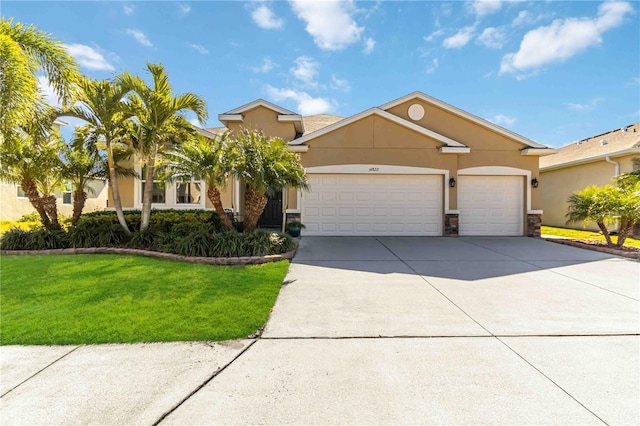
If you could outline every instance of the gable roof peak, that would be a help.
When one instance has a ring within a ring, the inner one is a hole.
[[[541,144],[477,116],[424,93],[420,91],[414,91],[414,92],[384,104],[378,108],[386,111],[394,107],[414,99],[419,99],[426,103],[433,105],[439,108],[452,113],[502,135],[514,140],[531,148],[535,148],[546,149],[547,147]]]
[[[251,102],[233,109],[220,115],[230,115],[241,114],[245,112],[260,106],[270,109],[276,112],[281,115],[300,115],[263,99],[259,98]]]

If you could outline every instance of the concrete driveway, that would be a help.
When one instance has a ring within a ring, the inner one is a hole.
[[[0,347],[2,358],[0,412],[1,423],[206,424],[393,424],[405,423],[592,424],[640,424],[640,263],[529,238],[305,238],[302,242],[261,339],[216,344],[190,343],[64,347]]]

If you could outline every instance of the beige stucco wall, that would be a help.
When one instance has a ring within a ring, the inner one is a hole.
[[[522,144],[511,141],[496,133],[478,130],[478,125],[465,121],[448,120],[452,125],[463,126],[473,126],[476,130],[468,129],[464,132],[456,131],[456,140],[471,147],[470,154],[443,154],[438,151],[443,144],[411,129],[380,116],[370,116],[349,125],[308,141],[309,151],[301,154],[301,162],[306,167],[349,164],[373,164],[421,167],[449,170],[450,176],[457,178],[458,169],[486,166],[498,166],[511,167],[530,171],[532,177],[538,176],[538,157],[521,155]],[[539,191],[526,186],[524,191],[531,190],[532,210],[540,210]],[[450,189],[449,208],[453,210],[457,209],[457,188]],[[479,139],[475,136],[479,134],[485,135]],[[398,109],[396,116],[404,110]]]
[[[294,124],[290,122],[278,122],[278,113],[262,106],[259,106],[243,113],[243,122],[229,122],[227,126],[232,133],[242,128],[253,129],[261,129],[267,136],[274,137],[279,137],[288,142],[294,139],[296,135]]]
[[[576,223],[567,225],[565,216],[567,209],[567,200],[571,194],[591,185],[603,186],[610,183],[615,174],[615,166],[603,160],[558,169],[541,172],[539,190],[541,197],[541,205],[544,212],[542,220],[543,225],[562,227],[569,227],[582,230],[582,223]],[[633,171],[632,159],[634,155],[611,158],[620,164],[620,174]],[[591,224],[586,227],[591,230],[598,230],[597,225]]]
[[[17,220],[23,215],[35,212],[35,210],[27,198],[19,198],[17,195],[17,186],[14,184],[10,184],[2,182],[0,185],[0,220]],[[107,202],[107,191],[105,183],[101,181],[94,181],[91,185],[95,193],[88,192],[88,197],[83,212],[85,213],[105,209]],[[59,214],[66,216],[72,216],[73,212],[73,204],[64,204],[61,193],[57,195],[57,205]]]

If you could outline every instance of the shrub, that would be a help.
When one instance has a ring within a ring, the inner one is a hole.
[[[270,236],[271,247],[270,248],[270,254],[280,254],[285,253],[291,251],[295,247],[295,243],[293,239],[288,235],[281,233],[272,233]]]
[[[236,257],[248,255],[246,249],[246,235],[231,231],[217,235],[209,256],[218,257]]]
[[[248,234],[244,235],[246,250],[247,254],[254,256],[261,256],[269,254],[272,246],[271,237],[271,233],[261,230],[257,230]]]
[[[150,249],[154,248],[155,243],[159,236],[164,234],[158,232],[155,228],[150,226],[146,229],[142,231],[135,231],[131,234],[131,238],[129,244],[130,247],[144,249]]]
[[[21,216],[17,221],[18,222],[39,222],[41,221],[41,217],[38,213],[34,211],[34,212],[27,214]]]
[[[3,234],[0,238],[0,247],[4,250],[25,250],[29,242],[29,232],[19,228],[13,228]]]
[[[214,234],[208,232],[204,229],[197,229],[185,236],[178,237],[174,246],[176,253],[185,256],[191,256],[204,257],[209,256],[215,240]]]
[[[97,247],[97,236],[94,232],[95,228],[86,222],[79,222],[76,226],[72,226],[68,228],[67,233],[69,241],[70,246],[74,248],[78,248]]]
[[[66,232],[62,230],[37,229],[39,230],[29,231],[27,242],[25,249],[30,250],[62,249],[69,247],[69,245]]]
[[[223,227],[219,218],[216,212],[211,210],[179,210],[167,209],[160,210],[156,209],[151,211],[150,222],[150,226],[155,227],[158,232],[170,232],[174,225],[180,223],[207,223],[213,225],[216,232],[222,231]],[[108,221],[115,224],[119,223],[115,211],[98,211],[85,214],[81,217],[80,221],[93,222],[103,222]],[[137,230],[140,228],[141,214],[140,210],[129,210],[124,212],[125,219],[130,229]]]

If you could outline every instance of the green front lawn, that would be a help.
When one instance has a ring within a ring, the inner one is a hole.
[[[185,341],[216,341],[241,338],[252,334],[265,324],[288,268],[288,261],[248,266],[211,266],[132,256],[108,255],[58,255],[10,256],[2,256],[0,267],[0,304],[1,344],[74,344]]]
[[[541,233],[543,237],[547,235],[552,236],[559,236],[574,239],[606,241],[603,235],[594,231],[580,230],[542,226],[541,229]],[[624,246],[635,247],[640,247],[640,240],[629,237],[625,240]],[[617,241],[617,236],[612,236],[612,240],[615,244]]]

